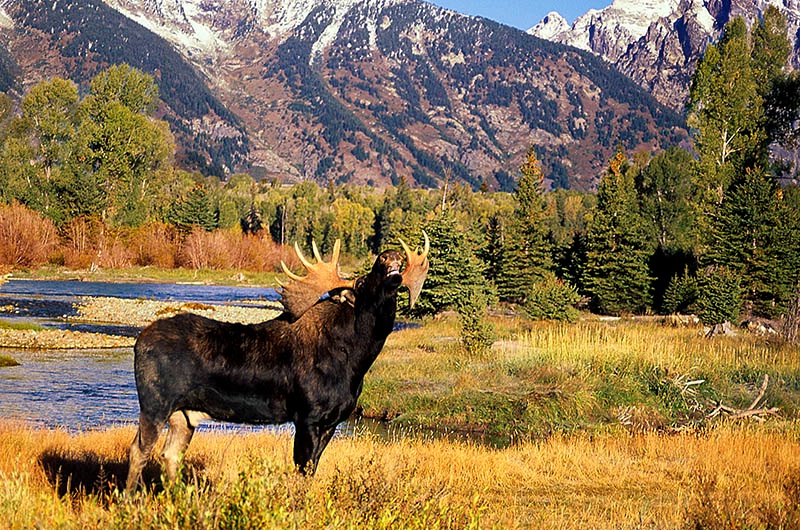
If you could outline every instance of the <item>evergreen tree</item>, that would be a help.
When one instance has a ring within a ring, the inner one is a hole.
[[[244,234],[258,234],[263,228],[262,218],[254,204],[251,204],[248,214],[240,221],[241,228]]]
[[[481,247],[480,257],[485,266],[484,275],[489,281],[496,282],[501,272],[502,255],[504,247],[504,236],[505,224],[501,215],[495,213],[489,217],[486,228],[485,237],[486,243]]]
[[[546,204],[543,197],[543,184],[544,176],[533,146],[528,149],[525,163],[520,168],[521,175],[514,195],[515,208],[506,230],[504,248],[500,256],[500,265],[496,283],[501,300],[518,303],[523,303],[531,286],[546,277],[547,272],[552,270],[552,244],[547,226],[546,213]]]
[[[600,181],[597,200],[597,207],[589,226],[587,237],[587,260],[583,280],[584,288],[592,299],[592,306],[596,311],[607,314],[633,313],[643,311],[650,302],[649,290],[651,281],[648,271],[648,258],[651,251],[648,247],[643,223],[639,214],[633,179],[627,169],[627,158],[620,147],[610,163],[609,168]]]
[[[657,310],[662,310],[665,294],[672,278],[688,269],[693,273],[696,269],[696,253],[701,243],[695,239],[694,222],[694,210],[691,200],[694,161],[692,155],[684,149],[673,147],[656,155],[643,170],[636,175],[636,183],[641,211],[650,242],[656,249],[650,260],[650,273],[655,279],[652,287],[653,305]]]
[[[207,231],[217,228],[217,219],[213,204],[207,189],[201,185],[197,185],[182,199],[174,202],[168,216],[170,222],[175,225],[183,232],[190,232],[194,226],[198,226]]]
[[[636,185],[639,196],[641,212],[649,234],[649,239],[664,249],[676,249],[687,250],[695,247],[695,243],[691,238],[693,223],[691,197],[694,160],[690,152],[678,147],[671,147],[654,157],[642,171],[637,174]]]
[[[697,302],[698,316],[703,324],[710,326],[716,326],[728,322],[735,323],[739,317],[742,301],[742,292],[740,278],[738,274],[725,267],[714,266],[706,269],[700,276],[698,283],[698,291]]]
[[[704,264],[723,266],[740,277],[744,300],[756,314],[773,318],[781,314],[797,281],[797,271],[792,269],[792,261],[790,252],[792,236],[787,229],[788,212],[783,203],[781,190],[774,179],[769,177],[759,170],[746,170],[730,187],[712,224],[710,250],[704,258]]]
[[[464,307],[486,306],[494,296],[492,289],[482,274],[482,265],[472,252],[463,229],[457,225],[455,218],[449,210],[437,212],[436,216],[425,225],[425,230],[429,236],[431,244],[429,254],[430,268],[421,294],[415,308],[417,315],[434,314],[443,310]],[[465,296],[472,299],[468,304],[464,300]]]

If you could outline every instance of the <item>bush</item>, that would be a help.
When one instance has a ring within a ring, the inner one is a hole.
[[[683,275],[676,275],[671,278],[665,292],[662,308],[664,312],[668,314],[675,313],[695,313],[697,309],[698,292],[699,288],[698,283],[698,279],[694,276],[689,274],[685,269]]]
[[[472,292],[461,298],[457,304],[460,326],[460,343],[467,355],[473,357],[481,357],[488,353],[495,339],[495,335],[491,326],[486,317],[486,311],[488,296],[477,289],[472,289]]]
[[[698,296],[697,305],[699,318],[703,324],[711,326],[728,322],[734,323],[738,319],[742,302],[742,296],[741,277],[725,267],[715,266],[707,269],[700,278],[698,284]]]
[[[133,232],[130,243],[134,264],[142,266],[152,266],[169,269],[174,268],[177,262],[179,251],[178,229],[171,225],[155,222],[140,227]]]
[[[47,263],[51,256],[57,250],[57,231],[51,220],[45,218],[16,201],[8,205],[0,206],[0,265],[8,265],[14,268],[25,268],[39,266]]]
[[[180,254],[180,264],[192,269],[239,269],[260,272],[267,272],[276,270],[280,262],[280,248],[266,235],[243,235],[238,227],[227,230],[215,230],[209,233],[197,225],[185,239]]]
[[[551,273],[546,273],[545,278],[531,286],[527,294],[524,306],[525,311],[532,319],[574,322],[578,319],[579,313],[575,306],[581,297],[572,285],[561,280]]]
[[[73,269],[88,269],[97,259],[99,240],[104,228],[101,219],[94,217],[78,216],[61,227],[61,233],[63,260],[64,265]]]

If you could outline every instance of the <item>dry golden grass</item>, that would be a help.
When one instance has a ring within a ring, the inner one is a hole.
[[[704,434],[559,436],[502,450],[440,440],[387,443],[367,437],[336,438],[324,455],[316,478],[303,480],[290,470],[291,447],[288,435],[200,433],[187,454],[188,479],[183,487],[126,499],[112,492],[124,480],[126,452],[134,430],[124,429],[75,435],[0,423],[0,522],[10,528],[204,527],[343,528],[375,527],[404,528],[800,528],[800,447],[798,426],[789,424],[764,428],[724,425]],[[158,485],[157,468],[151,468],[149,480]]]

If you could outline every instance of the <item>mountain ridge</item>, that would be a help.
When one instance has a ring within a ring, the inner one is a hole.
[[[65,0],[56,2],[5,0],[0,4],[11,23],[0,30],[8,52],[20,65],[19,84],[23,88],[50,74],[82,82],[104,65],[121,60],[157,76],[167,106],[164,110],[182,145],[182,160],[204,170],[224,166],[224,172],[248,170],[258,177],[290,181],[307,179],[387,186],[403,177],[416,186],[437,187],[450,177],[474,188],[511,189],[516,172],[531,142],[536,146],[550,186],[591,189],[619,143],[628,149],[659,149],[684,136],[682,119],[592,54],[555,44],[484,19],[465,16],[414,0],[319,0],[300,4],[283,0]]]
[[[591,10],[577,18],[571,26],[560,22],[561,15],[551,13],[527,31],[530,34],[588,51],[602,57],[664,104],[679,112],[683,111],[688,95],[692,74],[707,45],[720,37],[726,24],[735,17],[742,16],[750,25],[759,20],[768,5],[774,5],[787,17],[788,36],[792,44],[791,67],[800,69],[800,3],[795,0],[781,1],[759,0],[648,0],[644,2],[629,0],[615,0],[612,4],[600,10]]]

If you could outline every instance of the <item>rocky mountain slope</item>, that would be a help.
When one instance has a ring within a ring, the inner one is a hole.
[[[165,104],[162,110],[181,142],[181,161],[204,170],[249,171],[257,176],[288,181],[303,179],[388,185],[404,177],[416,186],[437,187],[448,177],[477,188],[509,189],[529,144],[535,144],[551,186],[592,188],[619,143],[629,149],[664,147],[683,136],[682,119],[593,54],[540,39],[487,20],[464,16],[415,0],[105,0],[1,0],[0,11],[0,83],[20,93],[39,80],[56,74],[83,83],[106,65],[122,61],[156,75]]]
[[[682,110],[687,98],[693,72],[708,43],[718,39],[725,25],[734,17],[742,16],[750,23],[757,21],[768,5],[773,4],[787,16],[789,36],[795,47],[791,60],[793,67],[800,68],[800,2],[794,0],[615,0],[612,5],[601,10],[591,10],[575,20],[571,27],[558,13],[550,13],[538,24],[529,30],[530,34],[592,52],[614,64],[618,70],[631,78],[665,104],[678,111]]]

